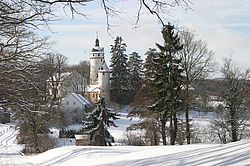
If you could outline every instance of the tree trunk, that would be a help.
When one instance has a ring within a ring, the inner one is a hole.
[[[161,120],[161,132],[163,143],[163,145],[166,145],[166,121],[165,120]]]
[[[170,140],[170,144],[173,145],[174,145],[174,140],[173,142],[174,138],[174,134],[173,123],[173,117],[171,114],[170,119],[170,124],[169,128]]]
[[[190,141],[191,137],[190,130],[189,115],[188,103],[185,111],[186,126],[186,134],[187,144],[188,144],[192,143]]]
[[[230,119],[231,117],[230,121],[231,129],[232,138],[232,142],[234,142],[238,141],[237,125],[236,120],[236,116],[235,118],[236,114],[235,116],[236,113],[234,109],[231,109],[230,112],[230,117],[231,115]]]
[[[185,108],[185,113],[186,127],[186,136],[187,144],[190,144],[191,143],[190,139],[191,141],[190,125],[189,116],[189,96],[190,98],[189,93],[188,87],[189,83],[185,85],[187,86],[186,89],[186,97],[185,95],[186,99]]]
[[[176,111],[173,116],[174,124],[173,138],[173,144],[174,146],[177,136],[178,128],[178,124],[177,120]]]
[[[170,131],[169,129],[170,135],[170,143],[171,145],[175,145],[175,143],[177,135],[177,128],[178,130],[177,122],[176,113],[172,113],[174,114],[170,117]]]

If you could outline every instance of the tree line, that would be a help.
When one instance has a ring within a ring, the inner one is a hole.
[[[51,49],[51,43],[48,38],[37,35],[37,28],[46,27],[55,17],[53,12],[55,5],[62,4],[70,8],[73,14],[78,13],[74,5],[89,3],[85,0],[79,1],[67,0],[63,1],[51,0],[15,0],[11,1],[3,0],[0,4],[0,93],[0,107],[6,109],[11,108],[14,119],[18,119],[20,130],[20,141],[35,147],[36,152],[47,150],[40,147],[47,139],[40,136],[47,133],[50,126],[64,126],[64,116],[57,107],[60,87],[67,71],[71,73],[69,81],[65,82],[68,91],[84,92],[89,82],[89,62],[82,62],[78,65],[70,67],[67,64],[67,58]],[[112,89],[111,89],[113,100],[121,104],[126,104],[132,101],[130,115],[141,116],[143,120],[140,127],[144,128],[151,145],[158,145],[161,139],[163,144],[167,144],[168,134],[170,138],[170,144],[175,144],[181,137],[185,137],[187,145],[192,142],[192,129],[190,113],[197,105],[196,101],[204,92],[197,94],[201,81],[207,77],[214,69],[213,52],[209,50],[205,42],[201,40],[197,40],[195,35],[187,30],[177,32],[172,24],[163,24],[162,34],[164,41],[163,45],[157,44],[157,49],[149,49],[146,54],[147,58],[144,64],[137,52],[131,53],[129,59],[125,53],[126,45],[121,37],[116,38],[111,48]],[[225,59],[222,70],[223,78],[217,91],[218,100],[223,102],[216,111],[216,117],[212,126],[223,143],[243,139],[243,133],[249,125],[249,97],[249,71],[242,72],[239,67],[235,66],[231,59]],[[157,9],[161,9],[169,6],[173,8],[186,2],[181,0],[165,3],[161,1],[151,1],[147,2],[142,0],[141,5],[147,9],[163,23],[160,16],[164,10],[154,10],[156,5]],[[108,6],[107,1],[101,1],[108,17],[114,12],[114,8]],[[180,113],[186,115],[184,120],[179,118]],[[137,20],[139,20],[141,10],[139,10]],[[107,131],[105,134],[112,140]]]
[[[210,128],[213,132],[214,139],[219,138],[220,142],[224,143],[237,141],[247,136],[249,115],[248,101],[249,91],[249,69],[242,73],[240,68],[233,63],[231,58],[224,58],[224,65],[221,69],[223,79],[214,87],[215,91],[207,93],[206,101],[203,101],[206,93],[203,82],[212,74],[217,67],[214,59],[214,52],[209,49],[205,41],[196,38],[195,34],[189,30],[184,28],[177,32],[176,28],[169,23],[163,27],[162,36],[164,41],[163,45],[156,44],[157,49],[150,48],[145,55],[147,56],[144,64],[137,52],[133,52],[127,59],[126,50],[126,44],[119,35],[114,41],[114,45],[111,45],[111,68],[112,72],[111,83],[111,92],[113,100],[121,104],[126,104],[130,103],[131,109],[128,116],[138,116],[142,118],[142,122],[137,125],[133,125],[127,130],[141,129],[145,129],[145,139],[152,140],[147,145],[170,144],[188,144],[198,142],[194,138],[195,130],[192,125],[192,120],[189,114],[197,110],[203,112],[212,112],[216,118],[212,120]],[[210,107],[206,104],[217,101],[221,102],[217,107]],[[217,99],[210,99],[215,96]],[[207,86],[212,86],[208,83]],[[184,116],[184,118],[179,117]]]

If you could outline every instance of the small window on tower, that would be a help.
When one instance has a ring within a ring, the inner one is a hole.
[[[100,56],[100,54],[97,55]]]
[[[102,63],[102,58],[101,61]]]

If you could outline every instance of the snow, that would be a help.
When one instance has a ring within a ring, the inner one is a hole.
[[[15,144],[15,138],[18,132],[13,125],[9,124],[5,125],[0,124],[0,166],[7,166],[67,166],[71,165],[78,166],[125,166],[146,166],[150,165],[159,166],[172,166],[195,165],[204,166],[213,165],[226,166],[230,165],[241,166],[241,165],[250,166],[250,139],[242,140],[234,143],[224,144],[214,144],[210,143],[186,145],[164,146],[114,146],[110,147],[90,146],[65,146],[53,149],[37,155],[29,156],[22,156],[20,152],[23,146]],[[116,140],[122,139],[123,133],[126,128],[129,124],[138,123],[139,119],[132,119],[131,121],[127,118],[126,107],[120,114],[120,119],[115,121],[118,126],[117,128],[113,127],[109,130]],[[202,123],[202,118],[197,118],[197,123]],[[70,127],[73,128],[79,128],[78,124]]]
[[[176,146],[147,146],[143,147],[127,146],[99,147],[91,146],[81,146],[83,147],[72,146],[57,148],[38,155],[29,157],[26,161],[28,163],[32,163],[33,165],[52,166],[65,166],[72,165],[76,166],[78,165],[95,166],[99,165],[106,166],[124,166],[122,165],[131,166],[141,166],[152,165],[159,166],[166,165],[164,166],[181,165],[201,165],[199,166],[216,165],[224,166],[231,165],[250,165],[250,140],[243,140],[239,142],[221,145],[222,144],[200,144]]]
[[[20,152],[23,147],[20,145],[13,144],[16,138],[17,133],[18,135],[18,130],[15,130],[14,126],[10,124],[4,124],[6,125],[0,124],[0,160],[0,164],[1,166],[7,164],[12,163],[12,162],[15,158],[20,156]]]
[[[134,119],[127,118],[127,114],[124,110],[123,112],[121,112],[119,117],[120,119],[114,121],[117,126],[118,127],[113,127],[113,126],[108,129],[111,135],[114,137],[115,141],[116,142],[122,139],[123,139],[124,132],[129,125],[138,123],[140,120],[137,118],[132,118]]]
[[[86,88],[86,92],[100,92],[100,88],[99,85],[88,85]]]

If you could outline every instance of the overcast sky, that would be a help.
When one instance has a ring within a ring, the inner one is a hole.
[[[110,24],[114,26],[110,29],[111,36],[107,33],[106,26],[106,19],[103,10],[99,1],[95,0],[94,2],[88,3],[86,7],[80,9],[87,14],[87,19],[83,17],[75,15],[73,20],[70,14],[61,10],[57,11],[58,15],[60,16],[61,20],[53,22],[51,29],[54,33],[49,32],[44,29],[42,33],[52,37],[50,38],[56,42],[54,49],[68,57],[69,64],[76,64],[83,60],[89,60],[89,53],[94,44],[97,31],[99,35],[100,45],[105,48],[106,61],[109,63],[110,59],[110,45],[113,44],[114,38],[118,35],[122,37],[127,45],[127,55],[134,51],[139,52],[142,57],[145,58],[144,53],[150,48],[155,48],[155,43],[162,43],[161,31],[161,27],[154,16],[148,15],[146,11],[143,11],[139,24],[139,28],[134,29],[135,17],[138,7],[137,0],[126,2],[121,1],[113,4],[121,11],[120,18],[110,18]],[[215,59],[220,65],[222,62],[222,58],[227,57],[231,55],[235,62],[244,69],[250,67],[250,0],[191,0],[193,4],[191,6],[194,10],[187,12],[181,8],[172,9],[165,22],[170,21],[176,25],[182,27],[188,27],[197,34],[197,38],[207,42],[209,48],[215,52]]]

